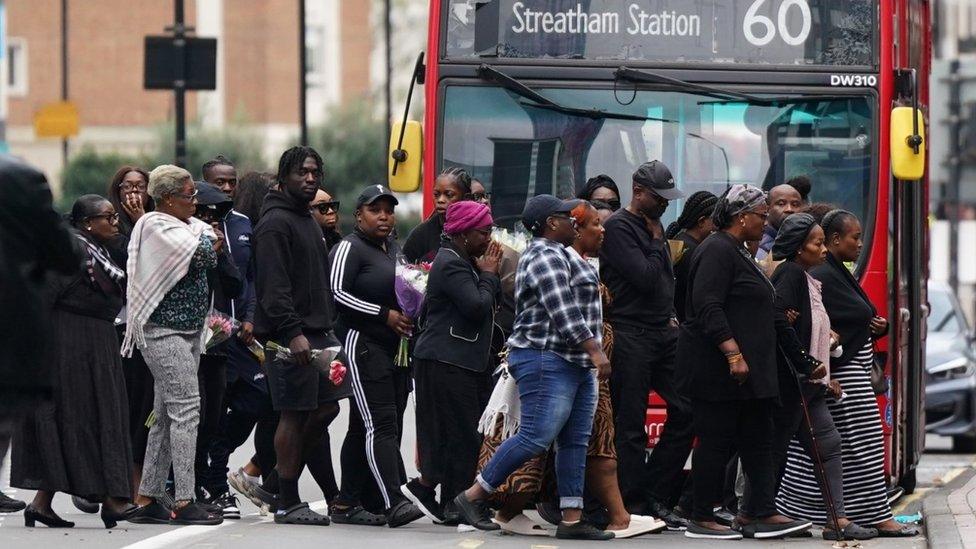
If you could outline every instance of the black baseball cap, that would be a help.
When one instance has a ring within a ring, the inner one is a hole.
[[[368,205],[373,203],[380,198],[389,198],[395,206],[398,205],[398,200],[389,189],[382,185],[377,184],[368,186],[361,192],[356,201],[356,207],[358,208],[364,205]]]
[[[633,182],[641,185],[650,189],[663,198],[670,201],[679,199],[685,196],[683,192],[676,188],[675,181],[669,168],[663,162],[656,160],[643,163],[635,172],[633,176]]]
[[[531,232],[536,231],[548,218],[554,214],[570,212],[583,201],[578,199],[562,200],[546,193],[532,197],[528,200],[524,208],[522,216],[522,224]]]

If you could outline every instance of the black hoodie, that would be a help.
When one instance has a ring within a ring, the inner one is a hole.
[[[260,339],[271,340],[286,347],[292,339],[301,334],[320,334],[332,329],[334,314],[333,299],[329,285],[329,259],[321,229],[311,216],[307,203],[299,203],[279,190],[270,190],[265,200],[260,220],[253,232],[256,295],[255,332]]]

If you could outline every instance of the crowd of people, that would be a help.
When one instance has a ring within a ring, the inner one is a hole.
[[[703,191],[685,197],[665,163],[653,160],[635,168],[627,205],[612,178],[598,174],[571,200],[544,194],[528,198],[519,224],[527,235],[524,250],[494,236],[490,191],[460,167],[441,172],[433,187],[434,213],[398,244],[396,196],[381,184],[366,186],[346,211],[325,189],[323,157],[307,146],[283,152],[276,174],[238,174],[232,160],[219,156],[201,167],[200,180],[177,166],[120,167],[104,195],[78,198],[59,230],[60,252],[38,298],[49,323],[53,392],[12,425],[12,486],[37,491],[29,505],[0,494],[0,512],[23,511],[25,526],[72,527],[51,506],[56,493],[68,494],[81,511],[99,513],[107,529],[119,522],[210,525],[241,517],[234,491],[272,513],[277,524],[403,526],[426,516],[438,524],[545,537],[551,529],[523,512],[531,507],[565,539],[607,540],[675,529],[698,539],[782,538],[807,535],[815,522],[828,540],[916,535],[893,520],[886,494],[882,430],[871,376],[874,342],[889,330],[847,267],[861,252],[861,226],[854,213],[810,201],[812,179],[801,176],[768,191],[736,183],[719,196]],[[401,266],[422,264],[427,283],[420,314],[409,313],[399,298]],[[651,390],[668,404],[665,429],[648,457],[645,418]],[[339,484],[328,429],[347,400],[350,423],[341,444]],[[298,490],[306,467],[328,503],[328,514],[311,509]],[[402,448],[409,393],[415,392],[416,448]],[[253,435],[254,457],[232,469],[229,459]],[[211,344],[214,318],[235,327],[231,338]],[[661,221],[672,202],[683,198],[683,209],[670,227]],[[419,477],[407,479],[403,453],[416,457]],[[353,231],[341,235],[339,215],[353,215]]]

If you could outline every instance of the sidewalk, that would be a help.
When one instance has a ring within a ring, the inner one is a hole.
[[[976,468],[971,467],[954,479],[949,484],[926,497],[923,504],[923,509],[928,547],[932,549],[976,549]]]

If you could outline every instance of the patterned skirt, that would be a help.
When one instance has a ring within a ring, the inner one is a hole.
[[[841,438],[844,496],[847,518],[864,526],[874,525],[892,518],[892,513],[888,502],[884,469],[884,439],[877,401],[871,385],[869,372],[873,362],[873,344],[869,343],[846,364],[831,369],[831,378],[838,381],[847,395],[840,403],[828,398],[828,407]],[[779,512],[795,519],[810,520],[821,525],[826,522],[826,509],[819,484],[814,474],[814,463],[794,437],[789,446],[786,470],[775,502]]]

